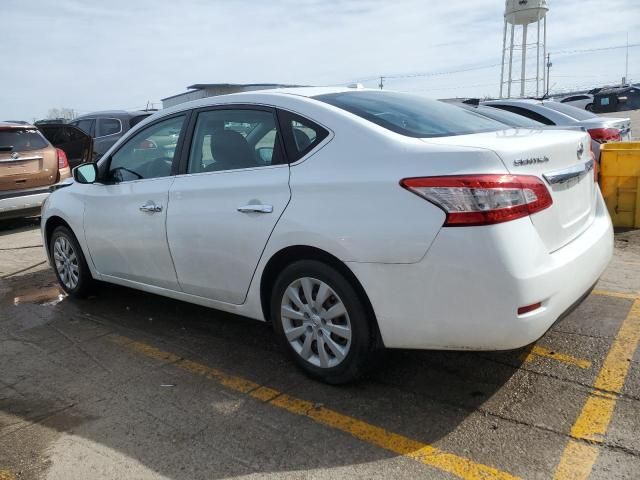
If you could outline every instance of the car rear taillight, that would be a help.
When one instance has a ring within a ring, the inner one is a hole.
[[[599,143],[616,142],[621,141],[621,133],[619,129],[615,128],[596,128],[592,129],[589,129],[588,132],[593,140]]]
[[[528,216],[550,207],[553,203],[550,193],[542,180],[535,176],[521,175],[480,174],[470,175],[411,178],[400,181],[401,186],[441,208],[447,215],[444,226],[472,226],[496,224]]]
[[[62,149],[56,148],[58,163],[58,169],[61,169],[69,167],[68,160],[66,154]]]

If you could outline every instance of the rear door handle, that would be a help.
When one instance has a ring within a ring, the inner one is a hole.
[[[238,211],[244,213],[273,213],[273,205],[257,204],[251,204],[243,206],[237,208]]]
[[[139,208],[140,211],[153,213],[157,213],[162,212],[162,206],[160,205],[156,205],[154,202],[150,201],[144,204],[140,207]]]

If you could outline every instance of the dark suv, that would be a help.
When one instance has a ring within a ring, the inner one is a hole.
[[[98,159],[122,136],[129,130],[154,112],[152,111],[133,111],[115,110],[90,113],[73,120],[70,124],[76,126],[90,135],[94,138],[94,160]]]

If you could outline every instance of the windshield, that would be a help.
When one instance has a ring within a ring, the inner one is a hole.
[[[569,116],[577,120],[586,120],[594,118],[597,118],[597,115],[585,110],[569,105],[558,102],[549,101],[543,103],[544,106],[551,109],[559,112]]]
[[[466,109],[416,95],[392,92],[374,91],[353,91],[315,96],[314,98],[347,111],[392,131],[406,136],[419,138],[461,135],[490,131],[503,130],[505,125]]]

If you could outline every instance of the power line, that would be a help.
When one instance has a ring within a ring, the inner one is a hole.
[[[385,79],[400,79],[426,77],[442,76],[486,69],[497,67],[502,65],[501,61],[500,63],[485,64],[457,69],[452,70],[425,72],[389,73],[381,76]],[[568,56],[594,52],[636,47],[640,46],[640,43],[625,45],[619,45],[604,47],[586,49],[564,50],[554,51],[554,56]],[[381,75],[359,78],[355,81],[365,82],[366,81],[379,80]]]

